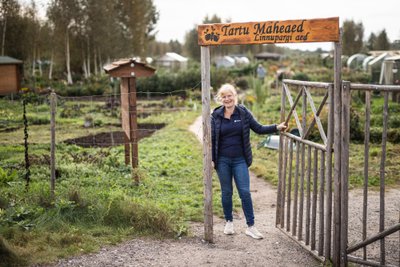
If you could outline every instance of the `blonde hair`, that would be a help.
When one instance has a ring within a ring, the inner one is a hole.
[[[235,105],[238,104],[238,97],[237,92],[233,85],[226,83],[228,84],[223,84],[219,89],[215,97],[215,101],[220,104],[222,104],[222,97],[227,93],[232,93],[234,97]]]

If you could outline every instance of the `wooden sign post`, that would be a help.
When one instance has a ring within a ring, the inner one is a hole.
[[[294,43],[317,42],[335,42],[335,90],[340,93],[340,75],[341,59],[339,20],[338,16],[332,18],[277,21],[252,22],[244,23],[230,23],[204,24],[198,26],[198,43],[201,47],[202,100],[203,110],[202,114],[203,120],[203,171],[204,193],[204,220],[205,240],[212,243],[213,241],[212,186],[211,143],[210,110],[210,53],[209,46],[230,45],[259,44]],[[335,158],[340,159],[340,155],[335,151]],[[340,188],[335,187],[334,192],[340,191]],[[335,243],[340,247],[340,240]],[[280,199],[279,193],[280,191],[278,188],[278,199]],[[335,169],[339,163],[335,162]],[[340,213],[340,204],[337,210]],[[281,205],[278,200],[277,205]]]
[[[138,137],[137,114],[136,77],[148,77],[154,75],[155,69],[143,63],[130,59],[124,59],[112,63],[104,67],[104,70],[112,77],[121,78],[120,88],[121,92],[121,117],[122,125],[125,135],[125,163],[127,164],[132,163],[132,168],[136,168],[138,165]]]

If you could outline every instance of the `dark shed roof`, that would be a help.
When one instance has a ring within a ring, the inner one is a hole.
[[[21,64],[24,62],[22,61],[11,57],[5,56],[0,56],[0,65],[13,64]]]
[[[269,60],[267,59],[276,60],[280,60],[282,57],[282,55],[277,53],[263,52],[258,54],[257,53],[254,57],[257,59],[262,60]]]

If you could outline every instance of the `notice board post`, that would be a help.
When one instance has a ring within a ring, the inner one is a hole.
[[[143,63],[136,61],[133,59],[124,59],[122,60],[116,61],[104,67],[105,72],[109,74],[111,77],[120,78],[121,80],[120,84],[121,106],[121,121],[124,132],[125,146],[125,161],[126,165],[131,164],[133,169],[138,167],[138,136],[137,113],[136,77],[148,77],[154,75],[155,69]]]

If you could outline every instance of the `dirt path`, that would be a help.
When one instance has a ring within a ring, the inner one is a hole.
[[[214,216],[214,244],[209,244],[203,241],[203,223],[192,224],[191,236],[176,240],[155,240],[142,238],[131,240],[117,246],[103,248],[100,252],[64,260],[58,262],[55,266],[94,266],[98,267],[105,266],[320,266],[321,264],[302,248],[287,237],[274,226],[275,214],[276,190],[263,180],[251,175],[251,186],[255,212],[256,224],[258,228],[266,237],[262,240],[254,240],[244,234],[246,224],[241,209],[234,217],[234,221],[236,234],[229,236],[223,235],[224,220]],[[201,117],[190,126],[190,130],[201,140]]]

